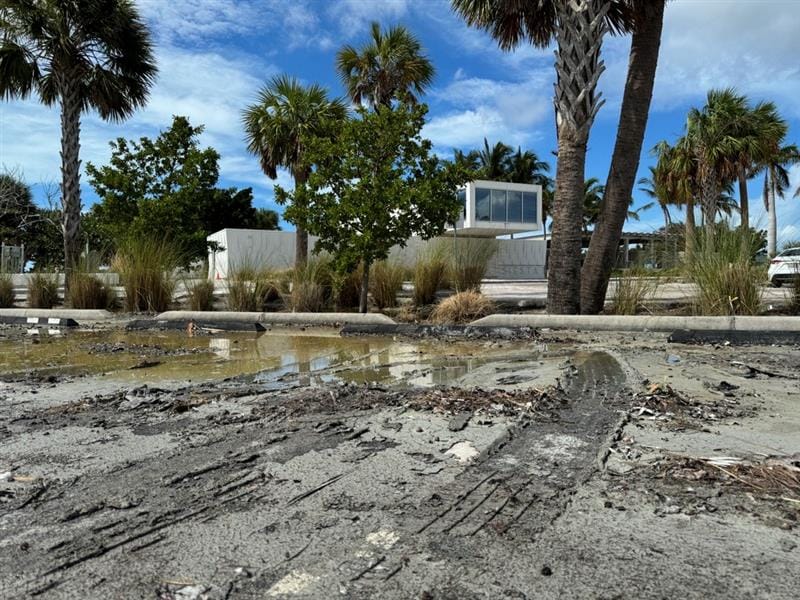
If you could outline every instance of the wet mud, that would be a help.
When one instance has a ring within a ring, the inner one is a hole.
[[[10,373],[33,372],[0,383],[0,597],[19,598],[662,598],[667,597],[794,598],[800,571],[799,528],[800,490],[794,491],[792,449],[800,448],[800,393],[795,384],[800,351],[787,347],[670,346],[663,337],[570,334],[568,343],[550,339],[456,341],[341,338],[324,330],[274,335],[192,339],[107,332],[57,341],[42,355],[3,359]],[[784,466],[774,489],[764,482],[776,463]],[[140,360],[161,361],[159,366],[130,370]],[[208,371],[180,379],[184,369]]]

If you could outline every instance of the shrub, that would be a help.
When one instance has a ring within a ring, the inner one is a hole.
[[[325,309],[331,298],[333,283],[332,267],[330,259],[326,257],[311,257],[306,264],[295,269],[293,274],[291,291],[286,298],[286,303],[293,312],[320,312]]]
[[[181,263],[180,256],[167,241],[148,238],[131,238],[120,244],[116,254],[112,260],[111,266],[119,275],[125,291],[125,309],[130,312],[161,312],[168,309],[171,303],[175,286],[174,270]]]
[[[212,311],[214,307],[214,296],[215,286],[213,280],[201,280],[188,283],[186,283],[186,287],[189,309],[193,311]]]
[[[710,315],[748,315],[757,314],[761,308],[761,288],[764,278],[763,269],[759,269],[754,263],[754,256],[761,244],[761,237],[750,230],[744,231],[730,228],[724,224],[705,229],[697,234],[693,251],[687,255],[687,272],[691,281],[697,286],[697,295],[694,302],[694,309],[697,314]]]
[[[430,321],[437,324],[463,324],[488,315],[494,311],[494,304],[485,296],[479,292],[472,291],[458,292],[439,303],[431,314]]]
[[[401,291],[405,275],[405,271],[401,264],[386,261],[380,261],[373,265],[370,275],[370,291],[376,306],[380,309],[389,308],[393,308],[397,306],[397,295]]]
[[[421,306],[433,303],[436,298],[436,293],[441,287],[447,271],[447,260],[440,244],[429,244],[417,257],[413,274],[413,301],[416,306]]]
[[[27,299],[29,308],[38,308],[49,309],[54,307],[58,301],[58,282],[55,276],[38,273],[34,273],[30,278],[28,282]]]
[[[449,274],[451,284],[457,291],[480,290],[481,283],[485,275],[489,262],[499,248],[497,239],[473,238],[456,238],[452,243],[446,240],[440,240],[441,244],[451,246]]]
[[[10,308],[14,306],[14,291],[12,278],[9,274],[0,273],[0,308]]]
[[[69,302],[72,308],[79,309],[109,309],[113,308],[116,302],[116,296],[113,290],[108,286],[99,278],[80,270],[75,272],[70,276],[69,289]]]
[[[634,315],[646,307],[646,303],[654,297],[658,284],[657,280],[648,276],[646,269],[632,268],[618,277],[612,300],[611,313],[619,315]]]

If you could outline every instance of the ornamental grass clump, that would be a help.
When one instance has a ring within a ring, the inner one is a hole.
[[[436,293],[442,286],[448,270],[448,262],[441,244],[429,244],[418,254],[413,271],[413,301],[416,306],[422,306],[433,303],[436,299]]]
[[[49,309],[54,307],[58,301],[58,280],[54,275],[38,273],[34,273],[28,281],[27,296],[28,308],[34,308]]]
[[[645,269],[639,268],[631,268],[617,278],[612,299],[611,313],[618,315],[634,315],[647,310],[647,304],[655,295],[658,285],[658,280],[650,277]]]
[[[269,268],[257,265],[251,261],[244,261],[229,271],[226,283],[227,291],[227,305],[230,310],[241,312],[260,312],[264,310],[267,303],[281,298],[279,278],[276,272]]]
[[[294,312],[321,312],[325,310],[331,299],[334,281],[332,263],[329,257],[321,256],[319,257],[311,257],[305,264],[295,268],[292,279],[291,290],[285,299],[288,307]]]
[[[0,308],[10,308],[14,306],[14,300],[15,302],[13,282],[11,276],[4,273],[0,273]]]
[[[397,297],[402,288],[405,277],[405,268],[399,263],[387,261],[379,261],[373,265],[370,277],[370,290],[374,302],[378,309],[393,308],[397,306]]]
[[[195,311],[212,311],[214,308],[214,296],[215,286],[213,280],[200,280],[186,283],[187,298],[187,302],[190,310]]]
[[[363,267],[360,265],[351,271],[344,273],[333,273],[333,292],[337,309],[342,310],[354,309],[359,307],[361,286],[363,274]]]
[[[175,269],[181,264],[180,255],[171,244],[163,240],[151,238],[136,238],[132,237],[119,245],[117,252],[111,262],[112,269],[118,273],[125,292],[125,309],[130,312],[161,312],[167,310],[171,305],[175,288]]]
[[[116,303],[116,296],[113,290],[108,286],[98,276],[81,271],[77,271],[70,275],[69,292],[69,303],[72,308],[79,309],[112,309]]]
[[[695,284],[697,291],[694,301],[694,313],[702,315],[754,315],[760,312],[762,304],[762,287],[765,277],[763,271],[754,262],[754,257],[762,242],[761,237],[750,230],[732,229],[723,223],[697,233],[693,250],[687,255],[686,270],[691,281]]]
[[[452,286],[458,291],[480,291],[481,283],[485,277],[489,262],[496,253],[499,246],[497,239],[473,238],[456,238],[451,242],[447,240],[439,240],[444,248],[451,247],[449,270],[449,278]]]
[[[443,300],[436,306],[429,319],[433,324],[465,324],[494,313],[494,304],[485,296],[479,292],[472,291],[459,292]]]

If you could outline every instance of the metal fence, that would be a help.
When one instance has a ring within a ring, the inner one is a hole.
[[[24,256],[24,245],[20,246],[12,246],[2,243],[0,246],[0,272],[7,273],[23,273],[25,261]]]

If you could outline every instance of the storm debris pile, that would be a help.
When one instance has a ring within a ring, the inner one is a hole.
[[[634,394],[633,398],[632,413],[633,417],[661,421],[667,421],[678,420],[684,424],[688,424],[687,419],[691,421],[717,421],[728,418],[739,418],[750,415],[752,411],[743,409],[736,398],[734,392],[738,388],[724,381],[719,384],[710,388],[719,393],[719,398],[712,401],[700,401],[690,398],[674,389],[666,383],[648,383],[645,391]]]

